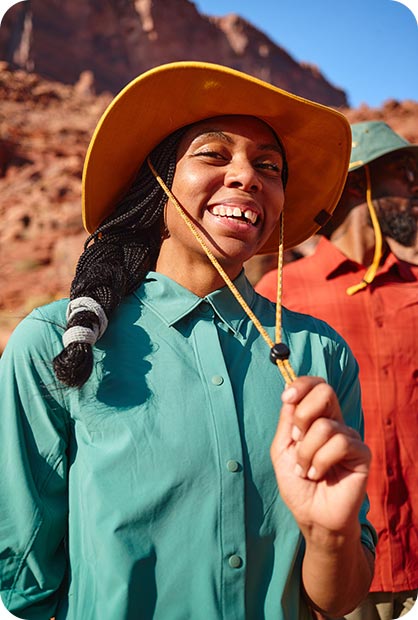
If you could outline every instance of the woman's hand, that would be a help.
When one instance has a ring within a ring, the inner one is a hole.
[[[371,453],[356,431],[344,423],[337,397],[331,387],[320,378],[306,376],[297,379],[283,391],[282,400],[283,404],[276,434],[271,447],[271,456],[281,496],[293,514],[303,534],[307,534],[315,526],[335,534],[353,531],[353,527],[359,530],[358,513],[365,496]]]
[[[281,496],[293,515],[304,537],[306,545],[302,568],[303,586],[308,602],[320,619],[322,611],[326,616],[339,617],[351,611],[367,594],[373,573],[374,561],[372,553],[361,544],[360,532],[359,511],[365,496],[371,454],[357,432],[345,424],[337,398],[331,387],[318,377],[299,377],[282,394],[283,405],[276,434],[271,447],[271,456]]]

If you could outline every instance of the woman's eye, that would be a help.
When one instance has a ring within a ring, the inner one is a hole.
[[[209,150],[205,151],[200,151],[194,154],[195,157],[206,157],[214,159],[224,160],[224,158],[221,153],[212,150]]]
[[[277,163],[271,162],[261,162],[257,164],[256,163],[256,167],[261,169],[264,170],[271,171],[275,173],[280,173],[281,171],[280,167]]]

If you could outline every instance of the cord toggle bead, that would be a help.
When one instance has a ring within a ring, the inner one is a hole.
[[[288,347],[283,343],[275,343],[270,351],[270,361],[274,364],[276,364],[277,360],[287,360],[290,355],[290,351]]]

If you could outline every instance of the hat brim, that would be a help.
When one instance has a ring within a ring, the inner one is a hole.
[[[359,168],[377,160],[386,155],[393,154],[397,152],[409,152],[418,160],[418,145],[406,144],[405,146],[389,147],[380,149],[377,153],[371,154],[363,160],[360,159],[349,163],[349,173]]]
[[[89,145],[83,170],[82,191],[82,209],[84,226],[89,233],[94,232],[100,224],[113,210],[117,201],[130,185],[149,152],[167,136],[181,127],[211,117],[229,115],[248,115],[258,117],[272,127],[283,143],[289,168],[289,177],[285,192],[284,220],[285,224],[285,249],[301,243],[315,233],[335,207],[343,189],[348,170],[351,145],[351,130],[347,119],[336,110],[289,93],[256,78],[223,66],[200,62],[176,62],[154,68],[134,79],[114,98],[100,119]],[[277,228],[259,253],[275,253],[279,245],[279,229]]]

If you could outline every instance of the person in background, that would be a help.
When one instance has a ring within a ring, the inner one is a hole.
[[[313,255],[285,266],[283,276],[283,302],[287,307],[325,320],[345,338],[359,363],[365,421],[365,438],[372,451],[372,461],[368,489],[371,506],[370,518],[378,533],[376,568],[370,594],[359,609],[346,617],[355,620],[390,620],[408,612],[417,599],[418,577],[418,492],[416,459],[418,451],[418,270],[417,220],[418,216],[418,146],[409,143],[382,121],[352,124],[353,143],[349,173],[341,199],[329,223],[320,230],[322,236]],[[276,298],[277,272],[271,271],[256,284],[256,290],[270,299]]]
[[[113,100],[98,124],[88,151],[83,176],[83,220],[90,234],[76,269],[70,297],[31,312],[12,335],[0,363],[1,404],[0,421],[0,572],[3,602],[15,615],[32,620],[129,620],[158,618],[298,620],[349,611],[366,596],[373,572],[375,534],[367,518],[366,490],[370,453],[362,438],[362,416],[357,363],[341,338],[323,322],[275,307],[254,291],[243,271],[243,263],[256,253],[282,253],[312,235],[331,213],[345,184],[351,141],[350,127],[344,115],[226,67],[199,62],[180,62],[157,67],[136,78]]]

